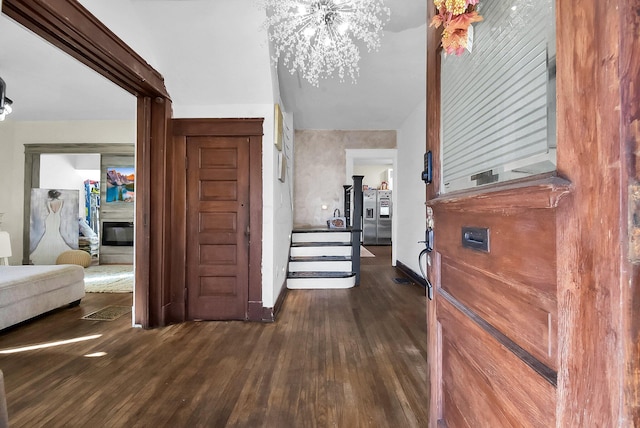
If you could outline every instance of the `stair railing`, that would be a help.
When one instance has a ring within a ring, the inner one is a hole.
[[[346,217],[346,226],[349,227],[351,226],[351,194],[353,189],[353,185],[343,185],[344,193],[344,198],[343,211]]]
[[[352,267],[356,277],[355,282],[356,286],[360,285],[360,253],[362,226],[363,204],[363,198],[362,183],[364,176],[360,175],[352,175],[353,185],[351,186],[353,194],[353,211],[350,210],[350,201],[349,204],[349,210],[347,215],[347,199],[352,199],[348,197],[346,189],[345,190],[345,214],[347,218],[347,224],[351,226]]]

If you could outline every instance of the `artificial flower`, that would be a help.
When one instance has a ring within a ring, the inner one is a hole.
[[[438,9],[438,14],[433,17],[430,25],[438,29],[441,25],[444,27],[442,35],[442,46],[447,54],[461,55],[467,46],[468,32],[468,28],[472,23],[481,21],[484,19],[475,11],[475,7],[480,0],[434,0],[434,4]]]
[[[462,54],[467,45],[468,30],[464,29],[459,29],[450,33],[449,30],[444,30],[443,35],[442,42],[443,48],[447,54],[454,54],[458,56]]]
[[[452,32],[456,30],[461,29],[467,30],[472,23],[482,21],[484,18],[475,11],[472,12],[466,13],[452,17],[448,22],[447,27],[451,29]]]

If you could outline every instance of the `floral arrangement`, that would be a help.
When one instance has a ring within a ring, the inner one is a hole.
[[[434,4],[438,10],[438,14],[432,19],[430,26],[437,28],[443,25],[442,42],[442,46],[447,54],[461,55],[467,46],[468,35],[469,27],[472,23],[484,20],[476,11],[476,6],[479,0],[434,0]]]

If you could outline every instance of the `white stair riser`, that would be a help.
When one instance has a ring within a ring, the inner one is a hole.
[[[338,246],[334,247],[326,246],[321,247],[291,247],[291,256],[295,257],[308,256],[350,256],[352,249],[350,246]]]
[[[347,278],[291,278],[287,279],[287,289],[347,289],[355,286],[355,276]]]
[[[347,232],[320,232],[298,233],[293,232],[292,237],[292,242],[296,243],[297,242],[351,242],[351,233]]]
[[[352,272],[352,265],[350,261],[309,261],[299,262],[293,261],[289,263],[289,271],[292,272],[315,271],[320,271],[325,272],[329,271],[334,272]]]

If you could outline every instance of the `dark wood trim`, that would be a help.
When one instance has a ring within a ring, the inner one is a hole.
[[[262,167],[262,120],[259,121],[260,131],[259,135],[250,136],[250,204],[251,208],[250,217],[250,244],[249,267],[249,285],[248,296],[249,304],[254,302],[262,304],[262,242],[263,238],[262,221],[263,216]],[[248,312],[248,319],[251,321],[262,321],[262,314],[260,314],[260,319],[256,319],[253,313]]]
[[[135,270],[134,323],[144,328],[149,328],[149,299],[150,291],[149,272],[151,263],[149,249],[151,237],[151,232],[149,220],[150,204],[150,196],[148,191],[138,192],[136,199],[135,226],[135,246],[134,250]],[[151,109],[152,99],[148,97],[142,97],[137,99],[137,134],[136,157],[136,188],[148,189],[151,181],[150,168],[146,167],[150,164],[151,140]]]
[[[67,0],[3,0],[2,11],[8,16],[116,84],[136,96],[144,95],[169,97],[161,75],[77,1]]]
[[[558,204],[563,197],[570,193],[572,186],[570,182],[554,175],[546,174],[542,176],[536,176],[519,180],[500,183],[484,187],[449,193],[439,196],[428,201],[428,206],[441,206],[454,211],[465,211],[469,209],[469,204],[473,204],[473,210],[477,212],[503,212],[507,210],[514,211],[524,209],[548,209],[557,208]],[[526,188],[526,198],[521,197]]]
[[[168,189],[164,174],[156,178],[156,171],[164,171],[166,137],[166,117],[171,117],[171,105],[162,76],[78,2],[74,0],[3,0],[2,11],[17,22],[70,55],[127,91],[138,97],[138,131],[136,170],[137,179],[136,190],[138,197],[136,221],[144,227],[136,227],[136,264],[134,304],[135,314],[134,322],[144,327],[149,327],[162,320],[161,311],[155,294],[161,291],[168,269],[164,250],[166,227],[165,215],[170,215],[161,208],[166,207],[166,198],[161,198],[157,205],[154,197],[162,195],[162,189]],[[148,307],[152,298],[156,306]],[[152,280],[153,288],[148,285]]]
[[[433,167],[433,176],[432,183],[426,185],[426,200],[428,204],[440,194],[441,176],[441,146],[440,142],[441,118],[441,68],[440,43],[442,30],[429,26],[427,30],[426,77],[426,134],[425,151],[432,151]],[[436,303],[427,299],[427,342],[428,380],[430,393],[428,398],[429,414],[428,426],[440,426],[439,421],[443,419],[443,399],[441,391],[442,377],[441,359],[442,337],[441,327],[437,320]],[[426,270],[428,275],[436,292],[440,279],[438,266],[432,266]],[[430,22],[437,13],[435,6],[429,1],[427,9],[427,22]]]
[[[203,119],[198,118],[194,119],[177,119],[172,122],[175,129],[174,134],[177,135],[195,136],[204,135],[227,136],[263,136],[263,118],[235,118],[213,119]],[[216,123],[214,134],[211,134],[211,124]]]
[[[622,2],[620,9],[621,20],[619,33],[620,47],[620,56],[623,60],[620,65],[621,117],[621,134],[622,150],[629,153],[623,165],[628,172],[628,176],[622,186],[629,188],[630,193],[640,185],[640,95],[638,81],[640,74],[640,60],[637,55],[640,50],[640,0]],[[640,426],[640,274],[640,264],[627,255],[626,260],[631,262],[628,269],[623,274],[621,283],[628,282],[628,286],[622,287],[622,301],[624,305],[621,311],[624,341],[623,358],[624,376],[626,380],[624,391],[623,413],[629,415],[628,419],[634,426]],[[640,238],[638,234],[640,226],[636,221],[640,214],[630,206],[628,219],[627,242],[634,236]]]
[[[149,258],[150,262],[149,267],[149,327],[155,327],[167,325],[167,321],[164,317],[166,307],[170,302],[169,281],[171,269],[170,239],[172,212],[170,201],[171,192],[170,161],[167,155],[168,145],[168,139],[170,135],[171,101],[160,97],[154,97],[151,102],[151,121],[150,128],[151,132],[150,151],[150,181],[146,187],[150,198],[150,203],[148,215],[150,227]]]
[[[265,322],[275,322],[277,317],[283,306],[288,292],[288,288],[286,286],[286,278],[281,287],[280,292],[273,308],[267,307],[262,307],[262,315],[260,321]],[[258,307],[256,304],[255,308],[257,313]]]
[[[557,247],[559,364],[557,426],[631,426],[638,423],[638,372],[632,369],[638,366],[639,346],[638,335],[629,328],[638,318],[638,276],[630,276],[639,271],[627,261],[624,243],[628,242],[628,185],[635,172],[633,166],[637,141],[625,138],[638,123],[638,15],[640,0],[593,0],[569,3],[557,0],[557,98],[558,174],[574,183],[571,195],[559,204]]]
[[[432,183],[426,185],[426,200],[429,201],[437,196],[441,193],[441,149],[440,145],[441,115],[440,107],[441,99],[441,41],[442,28],[436,29],[430,26],[427,29],[427,48],[426,59],[427,63],[426,86],[426,151],[432,151],[433,167],[433,172]],[[427,22],[431,22],[432,19],[437,13],[436,9],[432,2],[428,2]],[[430,425],[435,426],[437,421],[433,418]]]
[[[136,165],[136,184],[137,192],[135,260],[136,264],[135,275],[136,291],[134,301],[135,315],[134,322],[145,328],[167,325],[167,306],[170,302],[168,290],[170,270],[170,249],[167,238],[170,232],[172,210],[170,208],[170,179],[166,164],[167,141],[169,121],[171,114],[171,101],[160,97],[152,98],[146,97],[138,99],[138,109]]]
[[[184,322],[187,316],[186,305],[187,300],[186,275],[186,242],[184,238],[187,234],[187,204],[185,192],[177,189],[187,189],[186,161],[187,151],[185,136],[176,134],[176,125],[172,119],[172,143],[168,151],[170,159],[172,159],[172,184],[171,203],[172,207],[171,246],[172,261],[171,266],[171,298],[172,304],[168,316],[168,322],[173,323]]]
[[[396,269],[397,269],[410,278],[416,284],[426,288],[427,284],[424,278],[399,260],[396,260]]]
[[[270,308],[263,308],[263,301],[249,301],[247,307],[247,320],[255,322],[262,322],[265,317],[270,318],[271,315],[265,314],[265,309],[268,313]]]
[[[286,279],[285,279],[281,287],[280,292],[277,299],[276,300],[273,310],[273,322],[276,319],[278,314],[279,314],[283,307],[288,293],[288,289],[286,283]]]
[[[80,143],[58,144],[24,144],[25,148],[25,154],[83,154],[87,153],[94,154],[123,155],[135,155],[135,144],[133,143],[114,144],[106,143]]]

